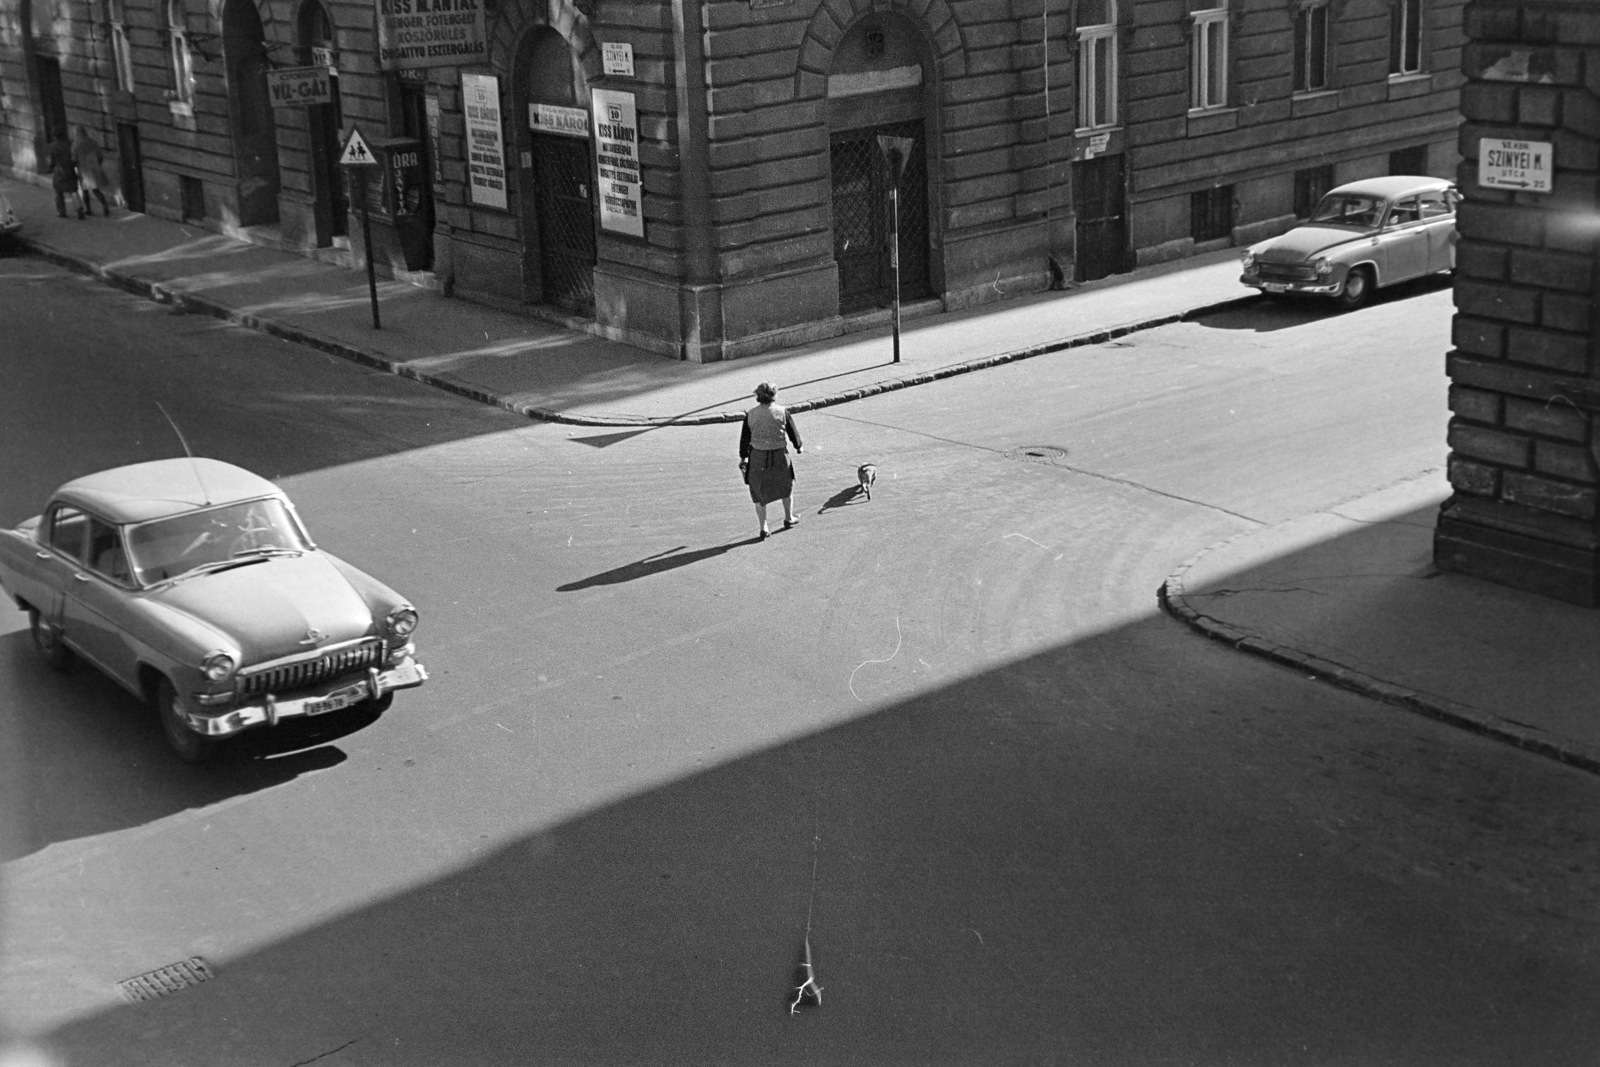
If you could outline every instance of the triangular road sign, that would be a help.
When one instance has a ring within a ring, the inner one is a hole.
[[[378,166],[378,161],[366,142],[358,128],[353,127],[338,162],[340,165],[359,166]]]

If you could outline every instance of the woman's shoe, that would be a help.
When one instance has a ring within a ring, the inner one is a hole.
[[[795,517],[785,519],[783,525],[784,529],[789,529],[799,524],[800,520],[796,517]]]
[[[759,540],[763,541],[767,539],[770,535],[768,529],[763,529],[759,531]]]

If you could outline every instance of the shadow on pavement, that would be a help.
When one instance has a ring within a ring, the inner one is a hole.
[[[1340,316],[1351,313],[1344,310],[1331,298],[1316,296],[1266,296],[1246,306],[1195,316],[1192,321],[1212,329],[1265,333],[1323,322],[1335,324]],[[1373,294],[1369,305],[1410,298],[1451,288],[1454,276],[1448,274],[1440,274],[1404,282],[1379,290]]]
[[[556,591],[573,592],[598,586],[620,584],[669,571],[721,555],[737,547],[759,543],[759,538],[754,537],[692,551],[684,551],[688,546],[680,546],[638,561],[573,582],[558,586]]]

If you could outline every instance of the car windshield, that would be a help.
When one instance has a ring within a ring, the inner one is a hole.
[[[280,554],[298,554],[308,547],[294,518],[280,499],[266,498],[187,513],[129,527],[127,542],[134,573],[142,585],[162,582],[186,574]]]
[[[1313,212],[1309,221],[1315,223],[1370,228],[1377,226],[1383,214],[1384,200],[1375,196],[1344,193],[1330,193],[1321,200]]]

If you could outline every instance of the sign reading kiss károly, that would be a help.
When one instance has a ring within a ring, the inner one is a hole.
[[[400,70],[448,65],[465,65],[484,62],[486,54],[485,20],[481,0],[376,0],[380,67],[386,70]]]

